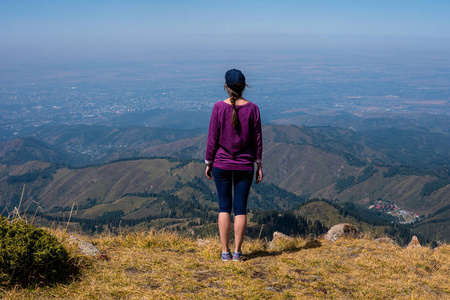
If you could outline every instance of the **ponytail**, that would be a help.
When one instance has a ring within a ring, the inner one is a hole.
[[[229,95],[231,104],[232,104],[233,110],[231,121],[233,127],[237,126],[239,121],[235,104],[236,100],[240,98],[246,85],[241,83],[235,83],[233,87],[234,87],[234,90],[230,89],[227,85],[225,85],[225,89],[226,89]]]

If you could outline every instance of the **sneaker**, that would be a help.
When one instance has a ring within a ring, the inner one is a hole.
[[[222,252],[222,253],[221,257],[223,261],[231,261],[232,259],[232,257],[231,252]]]
[[[233,261],[238,261],[242,259],[242,252],[233,252]]]

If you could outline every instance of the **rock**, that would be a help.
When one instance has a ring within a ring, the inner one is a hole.
[[[393,239],[386,237],[381,237],[383,238],[378,238],[374,240],[374,242],[381,243],[389,243],[393,245],[397,245],[397,244]]]
[[[276,230],[273,234],[273,238],[271,242],[269,243],[268,248],[270,250],[287,250],[295,248],[295,239],[277,231]]]
[[[211,241],[209,240],[198,239],[197,242],[198,247],[204,247],[211,244]]]
[[[292,238],[280,232],[276,231],[273,234],[273,240],[280,239],[292,239]]]
[[[95,246],[72,235],[69,238],[69,242],[78,244],[80,252],[85,255],[90,256],[91,256],[105,260],[109,260],[109,256],[105,253],[104,252],[100,252]]]
[[[351,224],[345,223],[341,224],[339,224],[334,226],[324,235],[324,239],[332,241],[335,241],[341,237],[361,238],[363,235],[357,227]]]
[[[407,248],[420,248],[421,246],[419,241],[417,237],[415,236],[413,236],[410,243],[407,246]]]

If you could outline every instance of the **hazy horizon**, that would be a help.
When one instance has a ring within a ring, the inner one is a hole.
[[[0,63],[5,66],[19,64],[106,61],[172,61],[181,59],[194,61],[206,59],[215,60],[247,60],[256,56],[275,57],[281,53],[311,52],[316,51],[355,53],[373,52],[383,55],[413,55],[417,58],[438,55],[446,58],[450,49],[450,20],[447,13],[450,9],[450,3],[445,1],[435,1],[424,3],[420,1],[379,1],[372,3],[353,1],[322,1],[318,2],[300,1],[279,1],[275,4],[268,1],[229,1],[225,3],[210,1],[173,1],[166,3],[147,1],[86,1],[66,2],[44,1],[35,2],[28,0],[18,2],[6,0],[0,3]]]

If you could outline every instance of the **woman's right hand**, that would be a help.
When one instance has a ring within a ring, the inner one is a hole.
[[[205,175],[208,179],[213,180],[212,175],[212,165],[210,164],[208,164],[205,171]]]

